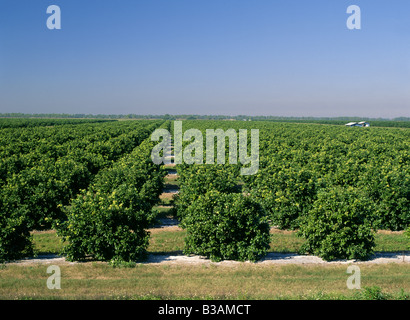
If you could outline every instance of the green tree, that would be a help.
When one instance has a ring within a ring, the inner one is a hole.
[[[139,206],[143,201],[139,195],[138,190],[134,187],[123,185],[109,193],[85,191],[74,200],[67,215],[67,220],[58,225],[59,234],[68,244],[63,248],[68,260],[83,260],[88,256],[97,260],[111,260],[136,261],[145,257],[149,237],[149,233],[145,230],[148,226],[148,213]]]
[[[27,215],[29,209],[25,206],[16,205],[15,201],[7,196],[3,189],[0,195],[0,263],[6,261],[19,259],[27,256],[33,254],[29,225]]]
[[[304,237],[306,240],[302,250],[309,253],[317,255],[326,260],[343,259],[355,259],[366,260],[372,254],[375,243],[374,233],[371,222],[369,218],[372,211],[373,207],[369,199],[360,191],[351,187],[345,188],[337,187],[320,191],[311,211],[303,218],[298,234]]]
[[[238,167],[229,165],[200,165],[188,165],[184,164],[177,166],[179,176],[178,180],[180,185],[179,193],[175,197],[175,205],[177,213],[177,217],[182,220],[185,217],[187,208],[201,195],[205,194],[210,190],[214,190],[225,193],[233,193],[238,192],[237,181],[237,175]]]
[[[180,225],[187,230],[184,252],[186,254],[195,254],[205,256],[214,261],[219,261],[225,259],[244,261],[248,260],[255,261],[264,256],[269,248],[270,241],[269,226],[263,210],[259,204],[254,201],[249,197],[239,194],[232,193],[228,194],[213,190],[201,196],[188,207],[184,220]]]
[[[146,140],[131,153],[115,163],[113,167],[102,170],[95,178],[94,182],[87,190],[83,190],[72,202],[67,211],[67,220],[58,222],[56,226],[58,233],[69,244],[64,247],[64,252],[69,260],[82,260],[88,256],[98,260],[113,260],[133,261],[145,258],[149,237],[147,230],[151,218],[152,208],[159,200],[159,196],[162,191],[165,170],[151,161],[150,154],[153,144],[150,140]]]

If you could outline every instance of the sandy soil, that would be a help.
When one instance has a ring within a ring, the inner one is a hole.
[[[279,264],[315,264],[319,265],[346,264],[374,264],[397,263],[410,263],[410,253],[394,252],[396,253],[376,253],[369,261],[343,260],[339,260],[328,262],[325,261],[319,257],[308,255],[301,255],[293,253],[269,253],[261,260],[257,262],[242,262],[227,260],[219,262],[214,262],[204,257],[196,256],[174,255],[149,255],[148,260],[142,263],[147,264],[187,264],[192,265],[209,264],[225,266],[232,266],[240,264],[252,264],[256,265]],[[20,265],[53,264],[59,264],[72,265],[80,262],[72,262],[66,261],[64,257],[53,255],[46,255],[42,256],[11,262],[7,264]]]
[[[319,257],[315,256],[294,254],[292,253],[268,253],[262,260],[255,263],[249,262],[240,262],[227,260],[219,262],[212,262],[208,259],[198,256],[190,256],[152,255],[146,263],[175,264],[205,264],[226,265],[249,264],[262,265],[271,264],[320,264],[324,265],[335,264],[372,264],[395,263],[410,263],[410,254],[394,253],[378,253],[374,255],[374,257],[367,261],[345,260],[340,260],[328,262],[325,261]]]

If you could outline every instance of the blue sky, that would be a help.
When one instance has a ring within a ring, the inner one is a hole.
[[[136,114],[199,114],[301,116],[358,116],[391,118],[410,115],[410,0],[381,1],[377,0],[311,0],[109,0],[22,0],[2,0],[0,4],[0,112],[49,113]],[[361,7],[362,30],[350,30],[346,27],[347,7],[353,4]],[[46,28],[47,7],[53,4],[60,6],[62,30],[50,30]]]

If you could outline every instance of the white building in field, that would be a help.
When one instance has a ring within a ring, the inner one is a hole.
[[[360,122],[350,122],[346,124],[345,125],[345,126],[352,127],[370,127],[370,124],[368,122],[362,121]]]
[[[370,127],[370,124],[368,122],[362,121],[358,123],[360,126],[365,127]]]

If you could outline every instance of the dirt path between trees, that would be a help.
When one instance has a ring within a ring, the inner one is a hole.
[[[213,262],[206,258],[198,256],[191,256],[168,254],[150,254],[147,260],[141,263],[146,264],[197,265],[208,265],[233,266],[243,264],[261,265],[278,264],[286,264],[309,265],[313,264],[327,266],[325,265],[344,264],[374,264],[401,263],[410,264],[410,254],[407,252],[393,252],[391,253],[377,253],[370,259],[366,261],[346,260],[339,260],[328,262],[316,256],[306,255],[301,255],[294,253],[268,253],[264,258],[257,262],[241,262],[229,260],[225,260],[220,262]],[[34,258],[30,258],[6,263],[6,264],[26,266],[41,264],[72,265],[80,263],[93,263],[91,262],[69,262],[63,257],[55,255],[44,255]]]

